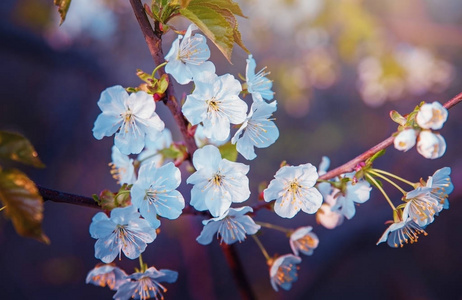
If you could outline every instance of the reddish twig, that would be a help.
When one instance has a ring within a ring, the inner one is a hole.
[[[161,39],[162,33],[159,29],[158,23],[155,23],[156,30],[153,30],[145,12],[143,5],[140,0],[130,0],[131,5],[135,14],[151,54],[156,64],[159,65],[164,62],[163,54],[161,44]],[[191,160],[193,153],[197,150],[197,146],[193,137],[188,131],[188,122],[183,115],[174,95],[173,87],[169,78],[170,83],[166,92],[166,97],[164,102],[170,110],[183,136],[189,155],[189,160]],[[232,247],[224,246],[222,248],[227,260],[229,266],[233,272],[233,276],[241,295],[245,299],[255,299],[249,283],[244,273],[242,265],[237,254]],[[159,72],[160,76],[165,73],[163,68]]]
[[[162,33],[159,29],[154,31],[144,9],[143,5],[140,0],[130,0],[130,2],[146,42],[152,57],[156,65],[159,65],[165,62],[162,48],[161,39]],[[171,112],[183,136],[189,155],[189,160],[191,160],[192,154],[197,150],[197,146],[195,142],[194,137],[189,134],[188,129],[188,125],[189,123],[181,112],[181,108],[174,96],[174,89],[171,83],[171,77],[169,77],[169,83],[168,88],[165,93],[164,102]],[[161,67],[158,71],[159,77],[166,73]],[[156,26],[157,29],[160,26]]]
[[[386,148],[393,144],[394,136],[391,136],[374,146],[365,152],[344,164],[334,169],[319,177],[320,180],[326,180],[331,179],[345,173],[351,172],[360,162],[363,162],[374,155],[377,152]],[[462,101],[462,92],[444,104],[445,108],[449,109],[457,104]]]

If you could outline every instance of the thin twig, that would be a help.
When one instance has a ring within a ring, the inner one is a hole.
[[[363,162],[374,155],[375,153],[388,147],[393,144],[394,136],[391,136],[379,143],[360,155],[349,161],[341,166],[334,169],[319,177],[320,180],[326,180],[331,179],[345,173],[351,172],[360,162]],[[449,109],[453,107],[457,104],[462,101],[462,92],[444,104],[445,108]]]

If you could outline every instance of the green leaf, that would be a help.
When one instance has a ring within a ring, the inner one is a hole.
[[[188,6],[191,1],[192,0],[171,0],[170,5],[178,5],[182,7],[180,8],[184,8]]]
[[[12,220],[14,226],[18,234],[22,236],[34,238],[49,245],[49,239],[42,231],[41,225],[43,217],[43,200],[34,183],[25,174],[18,170],[14,169],[0,172],[0,200],[4,206],[6,206],[5,212]]]
[[[191,0],[189,4],[190,5],[207,5],[211,4],[221,8],[229,10],[231,12],[236,15],[243,17],[245,17],[242,11],[239,6],[239,4],[231,0]]]
[[[169,78],[167,74],[163,74],[159,80],[158,81],[158,90],[157,92],[161,94],[165,93],[166,89],[167,90],[169,83]]]
[[[384,155],[386,151],[386,149],[383,149],[379,151],[374,154],[373,156],[366,160],[366,165],[370,165],[378,158]]]
[[[57,6],[58,6],[58,11],[61,17],[60,25],[63,23],[66,17],[71,1],[72,0],[54,0],[54,5]]]
[[[180,14],[182,15],[198,26],[201,30],[218,48],[231,64],[231,56],[234,43],[234,28],[229,23],[225,17],[224,17],[218,12],[212,8],[200,5],[192,5],[192,0],[190,4],[187,8],[179,9]]]
[[[230,161],[235,162],[237,159],[238,151],[237,153],[236,145],[229,142],[227,143],[218,147],[222,156],[223,159],[226,159]]]
[[[400,125],[404,125],[406,123],[407,119],[400,114],[395,110],[391,110],[393,111],[390,111],[390,116],[392,120]]]
[[[41,168],[45,166],[38,157],[38,155],[31,143],[23,136],[19,134],[5,131],[0,131],[0,157],[20,162],[25,164],[30,165]]]
[[[242,49],[248,53],[251,53],[245,46],[242,40],[241,35],[238,29],[238,24],[235,15],[245,17],[242,12],[238,4],[230,0],[191,0],[187,8],[179,11],[182,15],[189,19],[194,23],[205,33],[208,38],[214,42],[231,64],[231,55],[234,43],[238,44]],[[219,26],[215,23],[210,23],[213,18],[218,18],[215,22],[222,21],[218,16],[218,15],[225,19],[228,23],[227,25],[221,24],[228,35],[231,29],[232,35],[226,36],[220,35]],[[203,27],[209,26],[211,24],[215,26],[212,28],[207,28],[210,32],[206,32]],[[199,21],[203,21],[201,25]]]
[[[235,43],[241,47],[246,53],[251,54],[251,53],[245,46],[242,40],[241,35],[241,34],[238,29],[237,24],[236,25],[234,29],[234,39]]]
[[[228,22],[231,28],[233,28],[233,36],[234,42],[240,46],[243,50],[250,54],[250,51],[244,45],[242,40],[241,35],[238,29],[238,23],[233,13],[230,9],[221,7],[210,2],[205,1],[203,5],[213,9],[214,10],[222,15]]]

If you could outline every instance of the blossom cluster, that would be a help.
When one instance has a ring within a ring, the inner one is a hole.
[[[106,264],[102,265],[98,265],[87,274],[86,283],[90,283],[102,287],[108,286],[112,290],[117,290],[113,298],[117,300],[132,299],[149,299],[147,298],[163,299],[162,293],[168,291],[160,282],[172,283],[176,281],[178,276],[177,272],[165,269],[158,270],[154,267],[147,268],[146,270],[128,275],[121,269],[112,264]]]
[[[256,73],[256,63],[252,55],[248,55],[244,82],[240,83],[232,74],[217,75],[215,66],[210,60],[210,50],[204,35],[192,33],[199,28],[191,24],[184,35],[178,35],[165,59],[165,72],[182,85],[193,83],[193,91],[185,97],[180,113],[189,124],[188,134],[194,135],[198,149],[190,154],[183,144],[173,141],[172,135],[155,111],[158,98],[135,88],[130,95],[122,86],[109,87],[102,92],[98,105],[102,112],[95,121],[93,134],[96,139],[115,135],[112,151],[111,173],[122,187],[113,197],[114,203],[106,212],[99,212],[93,217],[89,233],[95,240],[95,257],[105,264],[96,266],[87,276],[87,283],[108,287],[116,292],[113,299],[146,298],[161,298],[166,289],[160,282],[173,283],[179,274],[169,270],[158,270],[141,263],[141,256],[147,246],[156,239],[162,218],[178,219],[188,204],[178,189],[182,181],[181,163],[189,158],[193,169],[185,181],[191,188],[189,205],[211,218],[202,221],[203,228],[196,240],[201,245],[211,244],[214,236],[227,245],[243,241],[252,234],[267,259],[271,285],[277,291],[279,287],[288,290],[297,279],[297,264],[301,263],[300,254],[311,255],[320,242],[311,225],[292,230],[253,220],[253,207],[244,204],[251,196],[248,176],[250,165],[230,160],[223,153],[223,146],[235,147],[235,151],[248,161],[256,158],[256,148],[266,148],[276,142],[280,134],[272,116],[277,107],[266,67]],[[320,180],[320,176],[326,173],[331,161],[324,156],[319,168],[307,163],[296,166],[283,164],[260,194],[264,204],[282,218],[293,218],[301,211],[308,214],[316,214],[316,221],[330,230],[355,216],[356,206],[369,200],[372,186],[384,193],[378,178],[391,182],[381,171],[372,168],[372,161],[363,162],[352,172],[345,173],[330,181]],[[404,193],[403,204],[395,208],[389,200],[394,212],[394,222],[385,232],[379,242],[388,241],[389,246],[398,247],[409,241],[414,242],[440,211],[449,207],[447,198],[454,188],[449,177],[451,168],[442,168],[425,181],[413,185],[414,190]],[[446,147],[445,139],[435,131],[441,129],[449,113],[440,103],[422,105],[406,119],[401,116],[399,132],[393,141],[398,150],[407,151],[417,143],[417,150],[426,158],[438,158],[444,154]],[[256,235],[264,226],[286,231],[292,253],[270,258]],[[114,260],[123,254],[130,259],[140,258],[140,269],[129,275],[114,265]],[[250,106],[244,99],[248,93],[251,97]],[[117,202],[118,197],[125,197],[128,201]]]
[[[420,107],[415,116],[415,122],[418,126],[405,126],[394,139],[394,144],[395,148],[401,151],[407,151],[417,144],[417,151],[426,158],[431,159],[439,158],[446,152],[446,144],[445,139],[435,130],[440,130],[447,119],[448,115],[447,109],[438,102],[431,103],[425,103]]]
[[[304,226],[306,227],[301,227],[291,233],[289,241],[293,254],[288,254],[282,255],[273,260],[271,258],[268,263],[270,266],[270,281],[272,286],[275,291],[278,291],[278,286],[285,290],[289,290],[294,282],[297,281],[297,269],[296,264],[300,264],[302,260],[299,254],[312,255],[314,251],[318,246],[319,242],[317,235],[313,232],[311,226]]]
[[[366,202],[370,197],[371,186],[370,186],[369,182],[363,179],[357,180],[355,176],[357,172],[349,172],[351,173],[344,174],[337,180],[335,182],[341,185],[324,182],[318,184],[318,188],[321,192],[325,201],[317,213],[316,218],[319,223],[328,229],[332,229],[342,224],[345,218],[349,219],[353,218],[356,212],[355,206]],[[330,166],[330,160],[324,156],[320,166],[320,174],[324,174]]]
[[[328,157],[323,157],[318,173],[316,167],[308,163],[300,166],[284,166],[276,173],[275,178],[264,191],[264,198],[266,202],[275,199],[274,211],[282,217],[291,218],[300,210],[310,214],[316,213],[317,221],[326,227],[331,229],[339,225],[343,222],[344,217],[351,219],[355,214],[355,203],[365,203],[370,197],[370,184],[365,180],[355,180],[355,172],[342,175],[338,181],[317,183],[318,176],[325,174],[330,164]],[[297,280],[297,265],[301,262],[300,254],[311,255],[320,242],[317,235],[313,233],[311,226],[306,226],[293,231],[290,236],[290,245],[294,254],[283,255],[274,260],[270,260],[270,277],[273,288],[277,291],[279,286],[286,290],[290,289],[293,282]]]
[[[417,242],[419,234],[427,234],[424,229],[434,221],[434,216],[439,214],[444,209],[449,209],[448,195],[453,191],[454,187],[450,178],[451,170],[448,166],[436,171],[433,176],[429,176],[426,182],[422,181],[417,184],[415,189],[407,193],[403,198],[404,203],[402,210],[398,210],[395,214],[395,219],[379,240],[377,244],[387,241],[388,245],[395,248],[399,247],[403,247],[404,243],[413,243]]]
[[[103,91],[98,102],[101,113],[94,123],[93,136],[98,139],[115,134],[112,150],[111,174],[123,188],[114,196],[114,205],[105,207],[113,210],[97,213],[93,218],[90,227],[90,235],[97,240],[95,244],[95,256],[107,265],[96,268],[88,274],[87,281],[103,285],[101,279],[112,289],[117,290],[114,299],[158,297],[164,289],[158,281],[174,282],[177,276],[169,271],[143,268],[130,276],[112,264],[115,258],[124,255],[130,259],[138,258],[156,238],[161,222],[160,218],[177,219],[186,205],[183,195],[177,190],[183,177],[173,154],[187,156],[180,144],[172,141],[172,135],[155,111],[157,98],[142,90],[130,89],[131,95],[122,86],[113,86]],[[210,243],[215,232],[227,244],[244,241],[246,236],[255,234],[260,228],[248,214],[253,210],[248,206],[233,208],[231,203],[242,203],[250,197],[248,176],[249,166],[223,158],[218,147],[226,143],[236,144],[236,149],[247,161],[256,158],[255,148],[267,148],[279,138],[279,132],[272,118],[277,106],[272,89],[272,81],[267,78],[268,73],[263,70],[255,73],[256,64],[251,54],[247,60],[246,79],[243,85],[230,74],[216,76],[214,63],[208,61],[210,53],[204,35],[192,33],[198,28],[191,24],[184,35],[178,35],[166,57],[165,72],[169,74],[180,84],[194,83],[194,90],[186,99],[181,109],[185,118],[195,129],[195,138],[199,149],[191,155],[195,172],[188,177],[186,183],[193,185],[189,204],[197,210],[209,213],[214,218],[204,221],[204,228],[197,241],[202,244]],[[241,97],[241,93],[252,95],[251,109]],[[231,139],[231,125],[238,125],[239,128]],[[128,202],[116,202],[119,196],[128,197]]]

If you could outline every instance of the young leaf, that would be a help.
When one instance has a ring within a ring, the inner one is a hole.
[[[172,0],[170,3],[170,5],[179,5],[183,8],[187,7],[191,1],[192,0]]]
[[[190,4],[187,8],[179,10],[180,14],[182,15],[198,26],[201,31],[214,43],[227,59],[231,63],[231,57],[234,41],[234,30],[225,18],[220,13],[209,7],[205,6],[198,6],[192,5],[192,0]]]
[[[377,152],[366,161],[366,165],[370,165],[378,158],[384,155],[386,151],[386,149],[383,149]]]
[[[406,118],[404,117],[395,110],[391,110],[393,111],[390,111],[390,116],[393,121],[401,125],[404,125],[406,122]]]
[[[71,1],[72,0],[54,0],[54,5],[57,6],[58,6],[58,11],[61,17],[60,25],[63,23],[66,17]]]
[[[243,13],[238,4],[231,0],[191,0],[189,4],[190,5],[206,5],[211,4],[230,11],[234,14],[243,17],[245,17]]]
[[[187,7],[179,10],[180,14],[187,18],[197,25],[204,33],[219,49],[230,62],[234,42],[238,44],[242,49],[248,53],[250,53],[248,49],[245,47],[238,29],[238,24],[235,15],[245,17],[242,12],[238,4],[231,0],[191,0]],[[223,23],[223,19],[227,21],[228,25]]]
[[[34,238],[49,245],[49,239],[42,231],[41,225],[43,217],[43,200],[34,183],[25,174],[18,170],[14,169],[0,172],[0,200],[4,206],[6,206],[5,212],[12,220],[14,226],[18,234],[22,236]]]
[[[31,143],[23,136],[19,134],[5,131],[0,131],[0,158],[4,158],[20,162],[29,165],[36,167],[45,167],[45,166],[38,157],[38,155]]]

